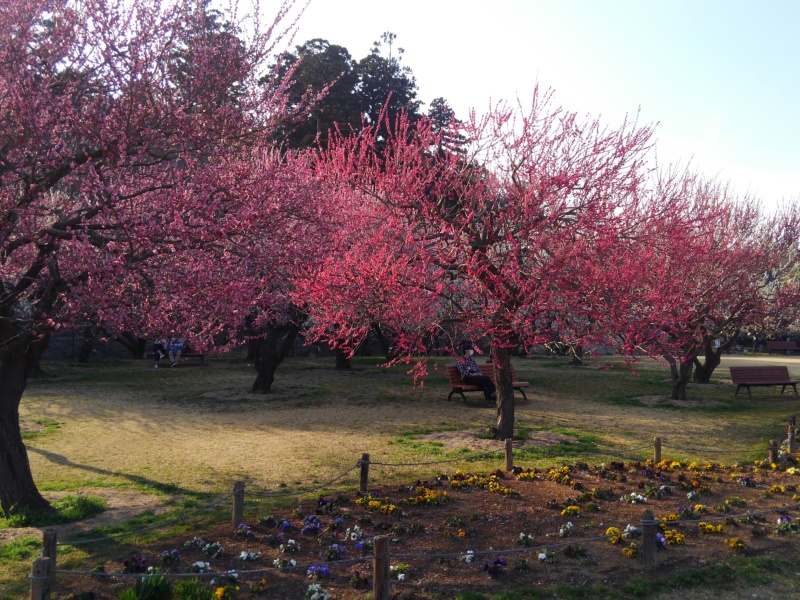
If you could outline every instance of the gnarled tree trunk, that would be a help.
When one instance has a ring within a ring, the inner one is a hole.
[[[514,394],[511,370],[511,354],[506,348],[498,347],[493,349],[492,355],[495,372],[495,380],[497,387],[497,438],[503,440],[513,437],[514,423]]]
[[[583,365],[583,345],[577,344],[570,347],[570,352],[572,359],[570,364],[578,366]]]
[[[379,323],[372,323],[372,332],[378,342],[387,361],[390,361],[397,357],[395,342],[390,333],[389,334],[383,329]]]
[[[147,344],[147,340],[129,332],[123,332],[118,334],[115,339],[131,353],[131,357],[135,359],[140,359],[144,357],[148,351]]]
[[[78,354],[77,361],[80,363],[87,363],[92,351],[98,328],[90,325],[86,325],[81,336],[81,343]]]
[[[738,331],[736,335],[730,336],[727,341],[716,347],[714,338],[707,339],[704,345],[704,362],[701,363],[697,356],[693,360],[695,368],[694,373],[694,383],[709,384],[711,376],[721,362],[721,355],[733,346],[738,335]]]
[[[31,366],[43,349],[28,347],[17,348],[9,351],[0,358],[0,507],[7,516],[15,507],[44,511],[50,510],[50,505],[39,493],[34,483],[26,449],[22,440],[19,416],[19,404],[26,386]]]
[[[686,388],[691,378],[692,371],[694,366],[691,360],[684,362],[678,362],[674,357],[665,357],[670,366],[670,370],[671,378],[670,382],[671,386],[671,400],[687,400]]]
[[[254,364],[257,374],[256,378],[251,389],[252,393],[271,394],[271,387],[274,381],[276,371],[279,365],[292,349],[305,319],[299,312],[286,323],[278,325],[274,324],[269,327],[267,333],[261,337],[253,340],[251,347],[254,351]]]
[[[336,353],[336,357],[335,369],[348,371],[352,369],[349,357],[347,353],[338,351]]]

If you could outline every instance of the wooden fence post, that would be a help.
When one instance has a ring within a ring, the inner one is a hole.
[[[795,452],[795,427],[790,424],[788,428],[787,435],[788,445],[787,452],[791,454]]]
[[[645,570],[653,570],[657,565],[657,545],[656,540],[657,528],[657,524],[652,510],[647,509],[643,511],[641,523],[642,531],[642,559]]]
[[[373,568],[373,600],[389,600],[390,596],[390,588],[391,582],[389,573],[390,569],[389,542],[390,536],[379,536],[374,538],[373,553],[374,553]]]
[[[360,492],[367,492],[368,484],[368,475],[369,471],[370,457],[369,453],[363,453],[360,462],[361,469],[360,476]]]
[[[39,557],[33,561],[30,578],[31,579],[30,596],[31,600],[49,600],[48,572],[50,557]]]
[[[513,439],[508,437],[505,441],[505,451],[506,467],[506,471],[512,471],[514,466],[513,453]]]
[[[43,532],[42,557],[46,557],[49,559],[47,576],[48,578],[47,585],[48,589],[47,594],[55,588],[55,576],[57,549],[57,534],[56,530],[50,529],[45,529]]]
[[[768,460],[770,464],[774,464],[778,462],[778,451],[779,447],[777,439],[772,439],[769,441],[768,454]]]
[[[654,464],[656,465],[661,462],[662,458],[661,457],[661,437],[654,437]]]
[[[244,498],[245,482],[241,481],[237,481],[234,485],[233,490],[233,500],[232,523],[235,530],[239,525],[244,522]]]

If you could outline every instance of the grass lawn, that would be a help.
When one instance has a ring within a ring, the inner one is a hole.
[[[308,489],[325,483],[352,468],[365,451],[375,463],[415,463],[464,458],[445,465],[371,466],[370,477],[377,485],[411,481],[458,468],[488,471],[505,466],[500,441],[458,446],[427,438],[430,433],[483,431],[494,423],[495,410],[483,408],[480,394],[472,394],[469,406],[446,400],[449,389],[446,373],[435,370],[449,361],[435,358],[424,385],[415,387],[404,367],[382,368],[376,358],[354,358],[352,372],[335,372],[331,358],[289,359],[279,368],[272,395],[248,394],[255,372],[245,361],[211,360],[207,366],[185,363],[176,369],[151,369],[149,361],[121,361],[103,364],[46,363],[47,377],[30,382],[20,412],[34,476],[41,490],[52,500],[71,494],[129,498],[145,495],[158,498],[158,509],[179,514],[231,489],[235,481],[244,479],[249,489],[267,491]],[[800,401],[792,395],[779,396],[779,388],[755,388],[753,400],[735,396],[726,367],[735,364],[786,364],[794,378],[800,377],[800,360],[789,357],[726,357],[715,374],[716,384],[690,387],[690,402],[677,406],[665,400],[669,390],[667,366],[649,360],[636,364],[634,374],[619,357],[606,357],[576,368],[561,358],[516,358],[517,379],[530,381],[529,401],[516,403],[517,438],[559,434],[569,439],[548,447],[528,447],[515,452],[515,465],[541,467],[583,460],[595,464],[609,461],[651,458],[653,437],[661,436],[664,458],[731,463],[765,457],[767,440],[780,435],[789,416],[800,411]],[[30,567],[30,539],[18,538],[1,556],[0,596],[19,593],[19,579]],[[146,505],[130,504],[138,525],[157,519]],[[335,484],[333,490],[352,491],[358,487],[358,470]],[[480,461],[465,461],[482,446],[498,452]],[[79,550],[69,560],[81,563]]]

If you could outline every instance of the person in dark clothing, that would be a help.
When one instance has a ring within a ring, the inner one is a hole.
[[[166,339],[159,339],[161,340],[156,340],[151,349],[154,360],[154,367],[159,368],[160,359],[167,356],[167,351],[166,346],[167,342]]]
[[[484,376],[478,364],[473,360],[474,348],[471,342],[464,342],[462,346],[462,355],[457,361],[456,365],[461,375],[462,382],[466,384],[479,386],[483,391],[485,399],[485,406],[490,407],[496,405],[496,388],[494,382],[491,377]]]

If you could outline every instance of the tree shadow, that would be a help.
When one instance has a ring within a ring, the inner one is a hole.
[[[208,498],[208,494],[204,493],[200,493],[172,483],[164,483],[144,477],[100,468],[77,463],[59,454],[27,445],[27,451],[35,453],[52,462],[61,466],[69,467],[101,475],[116,477],[127,480],[139,486],[145,486],[152,489],[157,492],[170,495],[179,495],[198,500],[203,500]]]

